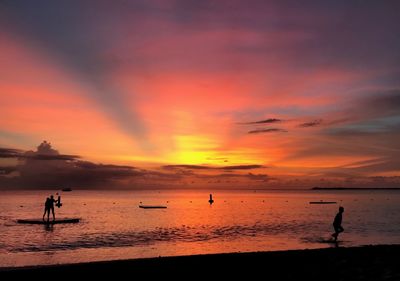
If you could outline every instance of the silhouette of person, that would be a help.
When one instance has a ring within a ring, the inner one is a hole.
[[[46,213],[48,213],[48,208],[49,210],[48,206],[49,206],[50,197],[47,197],[45,202],[44,205],[43,221],[44,221]]]
[[[344,208],[343,207],[339,207],[339,211],[336,215],[333,222],[333,226],[335,231],[332,235],[333,238],[334,236],[334,239],[336,242],[339,234],[340,233],[344,231],[344,229],[341,224],[342,224],[342,213],[344,212]]]
[[[61,197],[57,192],[56,194],[58,197],[56,201],[57,202],[56,205],[59,209],[62,205],[61,201]]]
[[[46,198],[45,205],[45,207],[43,216],[43,220],[45,220],[46,212],[47,214],[47,221],[49,222],[50,211],[52,212],[53,218],[53,222],[55,219],[54,204],[58,201],[54,199],[53,195],[50,195],[52,196]]]

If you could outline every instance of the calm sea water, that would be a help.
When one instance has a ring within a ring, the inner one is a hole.
[[[332,222],[339,206],[344,206],[343,225],[346,231],[340,235],[339,247],[372,244],[400,244],[400,191],[212,191],[215,202],[211,207],[208,201],[209,191],[75,191],[62,193],[63,206],[56,210],[56,218],[75,217],[82,218],[79,224],[60,224],[49,227],[42,225],[24,225],[15,223],[17,219],[38,218],[42,216],[44,199],[49,195],[49,191],[2,191],[0,195],[0,267],[68,263],[105,260],[230,252],[263,251],[332,247],[336,244],[326,242],[333,231]],[[138,209],[139,203],[151,205],[166,205],[168,209]],[[308,202],[321,200],[339,202],[331,205],[312,205]]]

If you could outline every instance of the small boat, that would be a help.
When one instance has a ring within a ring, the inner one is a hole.
[[[167,206],[155,205],[139,205],[139,208],[148,209],[163,209],[167,208]]]
[[[63,188],[62,191],[67,192],[69,192],[73,190],[70,188]]]
[[[335,201],[310,201],[309,204],[337,204],[337,202]]]

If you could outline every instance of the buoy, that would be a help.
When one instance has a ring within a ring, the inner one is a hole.
[[[212,194],[210,194],[210,196],[209,203],[212,204],[213,204],[214,201],[212,197]]]

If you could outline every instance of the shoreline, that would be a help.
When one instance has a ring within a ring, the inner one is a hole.
[[[187,256],[177,256],[90,262],[85,263],[52,265],[17,267],[8,267],[0,268],[0,277],[16,277],[20,276],[39,277],[59,275],[63,277],[83,274],[93,276],[102,276],[110,274],[117,276],[144,276],[148,277],[160,275],[174,277],[197,277],[202,276],[206,278],[213,274],[222,274],[226,276],[236,276],[244,274],[248,276],[266,276],[271,280],[316,280],[400,280],[400,244],[380,245],[343,248],[331,248],[262,252],[210,254]]]

